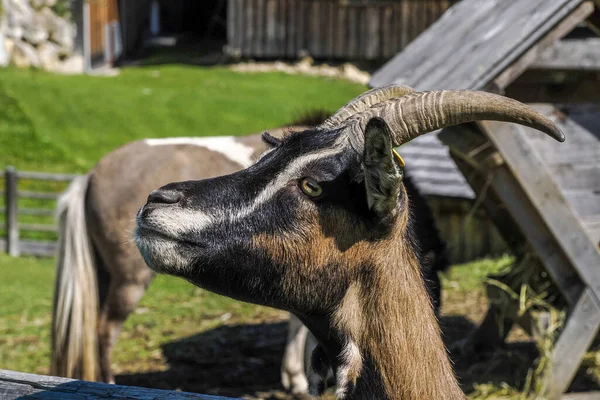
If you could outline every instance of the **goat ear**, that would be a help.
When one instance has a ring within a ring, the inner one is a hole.
[[[399,168],[394,160],[393,150],[389,128],[387,124],[383,119],[376,117],[368,121],[365,130],[365,140],[363,164],[368,206],[373,212],[381,218],[384,218],[395,215],[397,208],[398,198],[401,186],[402,172]]]
[[[267,144],[269,147],[273,148],[278,146],[281,144],[281,140],[271,135],[268,131],[264,131],[262,134],[262,138],[263,142]]]

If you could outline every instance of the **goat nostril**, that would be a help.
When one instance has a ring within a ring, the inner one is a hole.
[[[183,198],[183,194],[181,192],[170,190],[160,190],[160,189],[152,192],[148,197],[147,202],[150,203],[175,204],[179,202]]]

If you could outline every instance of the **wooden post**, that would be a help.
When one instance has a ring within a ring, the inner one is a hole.
[[[17,189],[17,174],[13,166],[8,166],[5,171],[5,193],[6,215],[5,215],[7,235],[7,251],[10,256],[17,257],[20,255],[19,246],[19,231],[17,217],[18,198]]]

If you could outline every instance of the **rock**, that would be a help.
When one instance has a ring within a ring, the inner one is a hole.
[[[30,26],[25,27],[24,32],[22,37],[28,42],[35,45],[47,40],[49,38],[48,27],[48,22],[46,16],[42,13],[35,13],[32,18]]]
[[[50,39],[60,45],[64,52],[73,52],[74,44],[76,33],[75,24],[62,18],[57,15],[49,8],[45,8],[39,13],[44,14]]]
[[[19,0],[4,0],[3,5],[3,10],[7,36],[17,39],[22,38],[26,29],[32,25],[32,21],[34,17],[34,9],[30,6],[29,1]]]
[[[52,7],[57,4],[57,0],[30,0],[30,2],[33,7],[34,8],[38,10],[43,8],[44,7]]]
[[[4,35],[0,31],[0,67],[5,67],[9,64],[10,58],[10,54],[7,47],[6,42],[7,40]]]
[[[40,60],[35,48],[31,44],[18,40],[14,41],[14,46],[12,54],[12,61],[17,67],[21,68],[36,67],[36,68],[40,67]]]
[[[40,61],[41,69],[52,71],[57,69],[60,63],[61,47],[57,44],[50,42],[44,42],[39,45],[37,49]]]
[[[73,74],[80,74],[84,72],[84,60],[83,56],[79,55],[75,55],[53,66],[53,69],[49,70],[49,71],[57,73],[70,75]]]

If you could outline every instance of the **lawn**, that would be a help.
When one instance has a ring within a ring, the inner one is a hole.
[[[0,159],[3,165],[13,165],[20,170],[37,170],[57,172],[86,172],[105,154],[120,145],[139,138],[157,137],[227,135],[243,135],[288,123],[307,109],[322,108],[333,111],[358,94],[364,91],[365,87],[340,80],[288,75],[281,73],[255,74],[242,74],[223,68],[204,68],[180,66],[125,68],[118,77],[74,76],[63,76],[34,71],[0,69]]]
[[[242,74],[223,68],[203,68],[171,65],[158,67],[143,67],[123,69],[118,77],[56,75],[38,71],[28,71],[13,69],[0,69],[0,169],[12,164],[19,170],[71,173],[85,173],[104,155],[119,146],[137,139],[149,137],[203,136],[212,135],[244,135],[289,123],[307,111],[313,109],[335,110],[366,89],[362,86],[337,79],[296,76],[279,73],[255,74]],[[22,181],[19,190],[42,191],[63,191],[65,185],[36,181]],[[54,201],[19,199],[19,207],[36,208],[54,208]],[[20,215],[19,222],[52,224],[52,217]],[[52,240],[56,238],[52,232],[23,232],[23,238]],[[4,235],[4,216],[0,214],[0,235]],[[0,209],[5,199],[0,195]],[[0,186],[5,185],[0,175]]]

